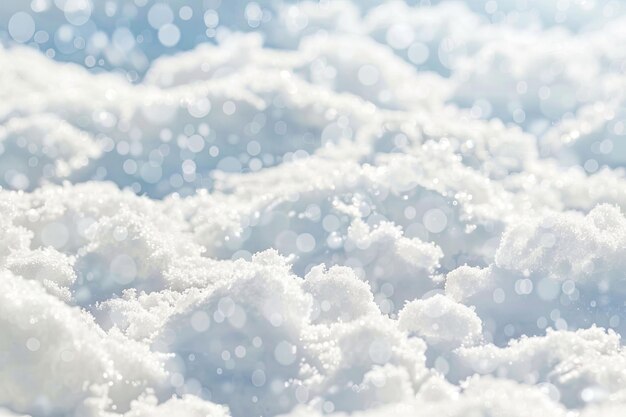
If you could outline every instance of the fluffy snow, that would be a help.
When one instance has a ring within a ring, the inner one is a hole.
[[[626,406],[626,186],[625,39],[626,6],[615,0],[567,1],[195,0],[6,0],[0,4],[0,416],[55,417],[280,417],[328,416],[521,417],[623,417]]]

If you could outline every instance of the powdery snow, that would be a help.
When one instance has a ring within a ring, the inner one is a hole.
[[[624,51],[626,7],[618,1],[286,1],[7,0],[0,7],[0,416],[173,417],[431,416],[436,417],[622,417],[626,408],[626,353],[621,336],[626,334],[626,149]]]

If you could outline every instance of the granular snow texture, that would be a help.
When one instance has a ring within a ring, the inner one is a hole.
[[[626,410],[626,221],[626,3],[614,0],[320,1],[256,0],[3,0],[0,4],[0,417],[65,417],[625,417]]]

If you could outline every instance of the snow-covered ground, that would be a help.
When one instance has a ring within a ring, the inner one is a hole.
[[[4,0],[0,2],[0,416],[65,417],[389,417],[624,417],[626,404],[626,236],[626,3],[613,0],[323,1],[239,0]]]

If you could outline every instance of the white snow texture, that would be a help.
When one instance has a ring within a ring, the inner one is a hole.
[[[626,162],[626,3],[614,0],[477,0],[459,1],[305,0],[4,0],[0,2],[0,416],[59,417],[406,417],[622,417],[626,416]]]

